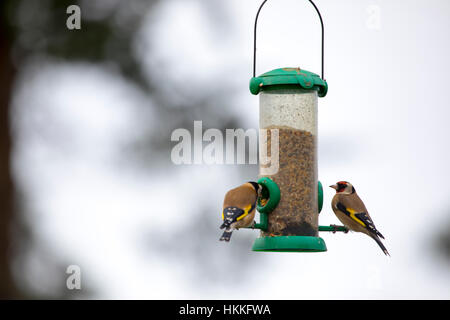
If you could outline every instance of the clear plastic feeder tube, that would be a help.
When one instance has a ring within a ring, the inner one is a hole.
[[[318,203],[317,144],[318,94],[316,90],[307,90],[293,86],[285,88],[273,88],[260,92],[260,127],[261,131],[260,146],[261,157],[260,166],[260,177],[270,177],[279,186],[281,193],[281,199],[276,209],[268,215],[268,229],[262,232],[262,236],[318,236]]]

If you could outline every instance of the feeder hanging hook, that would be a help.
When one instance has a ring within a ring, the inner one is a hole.
[[[321,43],[322,48],[321,49],[321,76],[322,80],[325,80],[324,75],[324,26],[322,17],[320,13],[320,12],[315,4],[312,0],[308,0],[314,7],[320,19],[321,25],[321,34],[322,38]],[[259,8],[255,19],[254,30],[254,40],[253,61],[253,78],[257,77],[256,76],[256,58],[257,36],[257,24],[260,12],[268,0],[264,0],[260,7]]]

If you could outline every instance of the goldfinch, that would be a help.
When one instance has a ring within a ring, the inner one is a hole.
[[[233,230],[254,225],[254,220],[256,203],[262,187],[255,182],[248,182],[227,192],[224,199],[222,217],[223,222],[219,229],[225,229],[225,230],[219,241],[230,241]]]
[[[338,181],[336,184],[329,186],[337,191],[332,200],[332,208],[338,219],[350,230],[364,233],[374,239],[383,251],[385,255],[390,255],[380,239],[380,238],[384,239],[384,237],[376,228],[364,204],[358,195],[355,189],[351,183],[344,181]]]

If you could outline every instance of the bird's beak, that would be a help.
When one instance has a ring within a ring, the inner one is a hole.
[[[338,187],[337,184],[333,184],[335,185],[331,185],[328,187],[335,189],[336,191]]]

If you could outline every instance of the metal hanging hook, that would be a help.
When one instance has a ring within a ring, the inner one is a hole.
[[[254,45],[253,66],[253,77],[256,77],[256,55],[257,33],[257,24],[260,13],[263,7],[266,3],[269,0],[264,0],[260,7],[259,8],[256,17],[254,27]],[[322,46],[321,69],[322,67],[321,77],[324,81],[325,80],[324,75],[324,26],[322,17],[317,7],[312,0],[308,0],[314,7],[320,19],[322,31],[322,40],[321,44]]]

